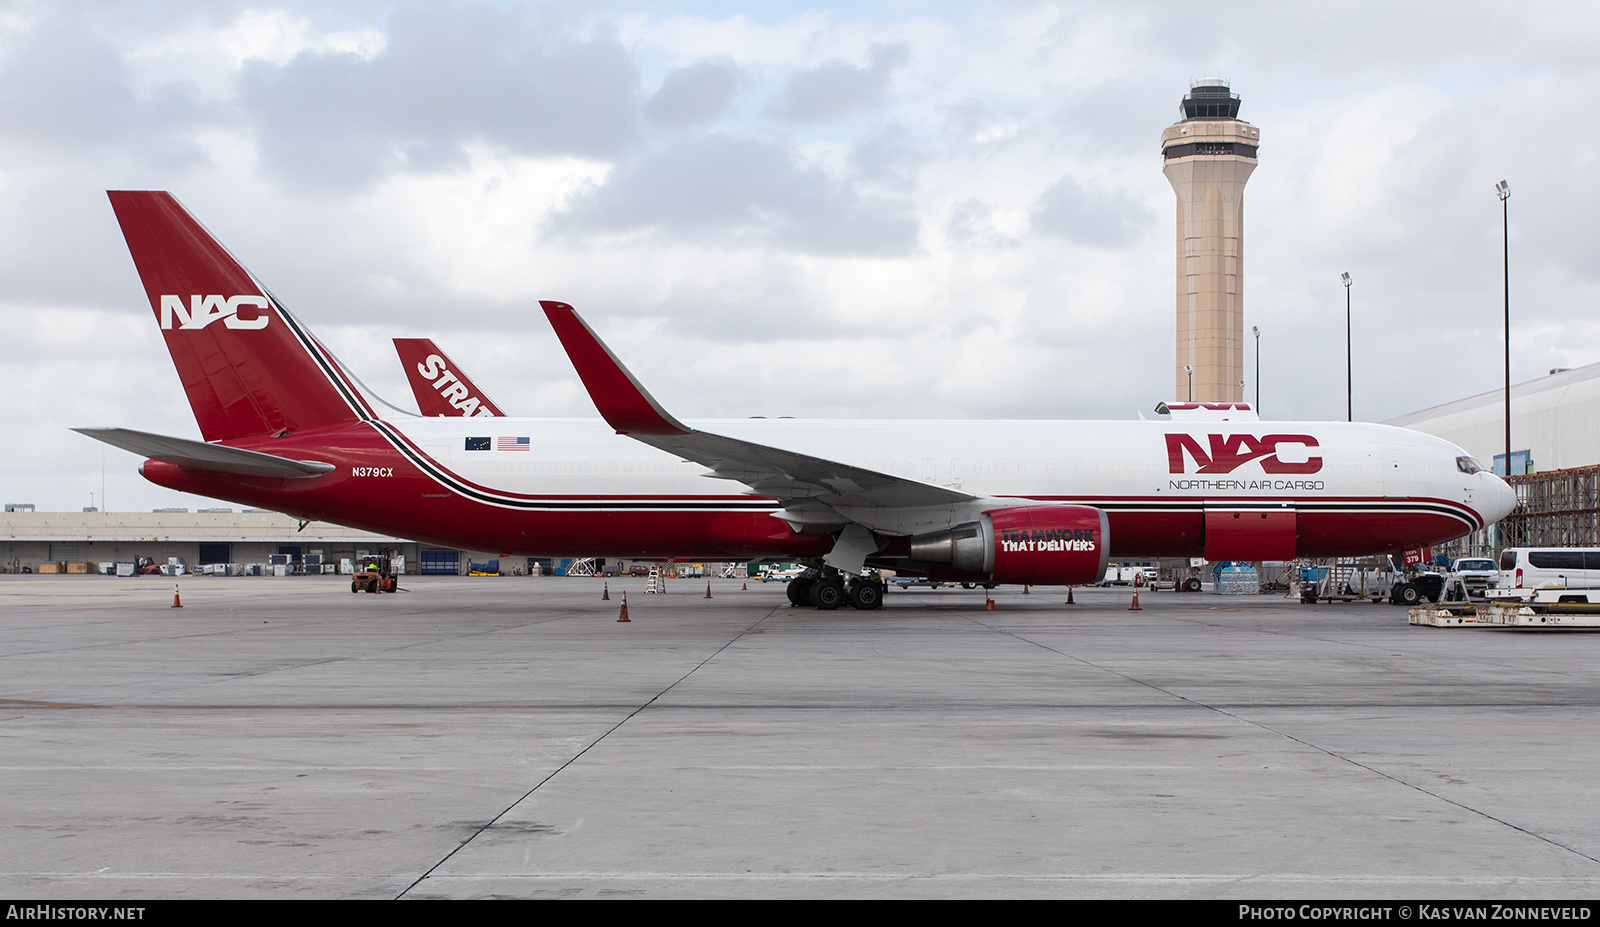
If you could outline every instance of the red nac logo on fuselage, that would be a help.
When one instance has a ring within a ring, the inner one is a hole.
[[[220,295],[192,295],[186,307],[182,298],[175,295],[161,295],[160,300],[159,317],[161,330],[172,330],[175,318],[181,330],[195,330],[202,329],[221,319],[228,329],[258,330],[266,327],[271,319],[265,310],[271,305],[263,295],[239,295],[226,298]],[[251,307],[256,310],[254,318],[241,318],[237,312],[244,307]]]
[[[1249,435],[1207,435],[1209,448],[1203,448],[1193,435],[1168,433],[1166,437],[1170,473],[1179,474],[1187,472],[1184,458],[1185,452],[1198,468],[1195,472],[1203,474],[1229,474],[1245,463],[1259,458],[1263,473],[1271,474],[1312,474],[1322,470],[1322,457],[1309,457],[1302,462],[1281,461],[1277,456],[1279,444],[1315,448],[1320,446],[1318,440],[1310,435],[1270,434],[1259,438]]]

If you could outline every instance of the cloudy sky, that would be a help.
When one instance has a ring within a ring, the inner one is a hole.
[[[1491,388],[1501,379],[1500,178],[1510,179],[1514,379],[1600,361],[1600,234],[1599,6],[1576,3],[883,3],[563,2],[88,3],[0,1],[0,377],[6,385],[0,497],[70,511],[99,500],[103,465],[112,510],[207,504],[143,483],[134,457],[66,431],[68,425],[111,425],[199,437],[105,197],[106,188],[170,189],[371,386],[395,403],[412,406],[390,337],[433,336],[513,415],[594,414],[535,302],[550,297],[573,303],[678,416],[1130,418],[1170,395],[1174,349],[1173,192],[1161,172],[1159,140],[1192,78],[1227,76],[1263,141],[1246,197],[1245,323],[1262,327],[1261,402],[1269,417],[1344,417],[1343,271],[1355,277],[1355,415],[1374,421]]]

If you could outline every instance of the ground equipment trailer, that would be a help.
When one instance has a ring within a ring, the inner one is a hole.
[[[1407,572],[1395,564],[1392,556],[1386,555],[1378,558],[1341,558],[1315,568],[1316,579],[1301,581],[1300,596],[1303,604],[1340,601],[1347,602],[1368,599],[1376,604],[1385,600],[1397,605],[1415,606],[1424,601],[1438,602],[1445,592],[1445,577],[1433,572]]]

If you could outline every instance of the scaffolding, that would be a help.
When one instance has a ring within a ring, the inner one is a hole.
[[[1498,525],[1502,547],[1600,547],[1600,465],[1511,476],[1508,481],[1516,491],[1518,504],[1514,512]]]
[[[1434,549],[1454,560],[1461,557],[1495,557],[1501,549],[1512,547],[1600,547],[1600,465],[1513,475],[1507,480],[1516,493],[1517,506],[1505,520]]]
[[[1457,559],[1477,557],[1495,559],[1502,545],[1495,542],[1502,532],[1497,531],[1504,522],[1491,525],[1458,539],[1434,546],[1432,550],[1436,556],[1443,556],[1453,563]]]

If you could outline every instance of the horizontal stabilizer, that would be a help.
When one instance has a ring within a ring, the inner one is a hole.
[[[120,428],[88,427],[73,430],[111,445],[153,459],[192,469],[206,470],[251,476],[293,479],[315,477],[334,471],[335,465],[326,462],[297,460],[249,450]]]

